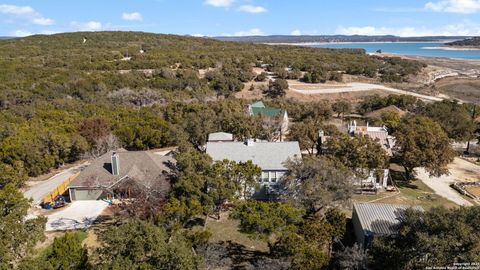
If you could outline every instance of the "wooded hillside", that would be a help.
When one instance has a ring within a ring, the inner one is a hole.
[[[252,67],[256,65],[268,64],[275,68],[289,67],[293,70],[310,71],[320,70],[329,71],[340,71],[353,74],[390,78],[394,75],[401,77],[417,73],[422,67],[421,63],[393,58],[382,58],[369,56],[362,50],[341,50],[283,46],[273,46],[254,44],[226,42],[211,39],[133,32],[92,32],[87,33],[69,33],[46,36],[41,35],[0,41],[0,106],[31,103],[35,98],[52,99],[68,97],[89,101],[101,99],[120,89],[133,89],[135,93],[128,93],[129,97],[142,90],[152,90],[147,94],[142,91],[141,95],[153,96],[156,100],[184,97],[195,97],[216,94],[226,95],[242,89],[242,83],[253,80]],[[208,78],[200,78],[197,70],[215,68]]]

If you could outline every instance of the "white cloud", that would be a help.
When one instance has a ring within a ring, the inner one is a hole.
[[[299,30],[295,30],[291,32],[291,35],[298,36],[302,35],[302,32]]]
[[[1,5],[0,6],[0,13],[7,14],[22,15],[26,15],[35,13],[35,12],[33,8],[29,6],[19,6],[3,4]]]
[[[441,1],[433,2],[429,2],[425,5],[425,9],[437,12],[442,12],[457,13],[468,14],[480,12],[480,0],[443,0]]]
[[[28,6],[20,6],[4,4],[0,4],[0,13],[2,14],[6,14],[12,16],[17,19],[21,19],[26,20],[33,24],[42,25],[52,25],[55,23],[53,19],[43,17],[40,13],[36,12],[32,7]]]
[[[130,13],[124,13],[122,14],[122,18],[123,20],[132,21],[142,21],[143,19],[142,15],[138,12],[134,12]]]
[[[243,12],[252,13],[264,13],[268,11],[267,9],[261,6],[245,5],[241,5],[238,10]]]
[[[91,21],[83,23],[73,21],[71,24],[76,30],[81,31],[98,31],[103,29],[103,26],[101,22]]]
[[[216,7],[229,7],[233,4],[235,0],[206,0],[205,4],[210,5]]]
[[[345,27],[341,26],[336,29],[336,34],[347,35],[394,35],[404,37],[433,36],[471,36],[480,35],[480,25],[472,24],[460,23],[462,24],[452,24],[441,27],[434,29],[423,27],[403,27],[399,28],[383,27],[366,26],[360,27]]]
[[[236,32],[232,35],[235,36],[261,36],[266,34],[260,29],[258,28],[254,28],[247,31],[242,31]]]
[[[45,25],[43,26],[52,25],[54,24],[54,21],[52,19],[46,18],[40,17],[42,18],[36,18],[32,20],[32,23],[39,25]]]

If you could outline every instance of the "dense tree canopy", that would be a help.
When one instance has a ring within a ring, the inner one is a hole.
[[[473,134],[476,128],[476,126],[472,118],[471,106],[463,105],[460,104],[456,101],[445,100],[445,101],[433,103],[426,106],[423,114],[439,123],[451,139],[458,141],[465,141],[473,139]]]
[[[46,218],[40,218],[26,219],[29,206],[29,201],[23,197],[23,194],[11,183],[0,189],[0,250],[0,269],[5,270],[10,269],[22,259],[28,256],[34,247],[39,241],[44,239],[44,231]]]
[[[191,242],[183,236],[179,234],[170,235],[162,228],[147,222],[130,222],[119,226],[110,226],[100,237],[102,245],[97,251],[100,255],[100,264],[97,269],[108,269],[115,270],[126,269],[130,270],[139,269],[194,269],[200,264],[201,260],[193,251]]]
[[[328,140],[327,145],[328,151],[327,155],[337,160],[363,177],[368,176],[373,171],[378,170],[382,170],[388,167],[389,157],[379,142],[365,135],[352,137],[345,135],[340,135],[342,136],[333,137]]]
[[[341,205],[349,201],[353,192],[352,184],[353,180],[351,172],[344,167],[335,162],[324,157],[307,157],[300,161],[291,161],[287,163],[289,172],[282,184],[285,190],[284,199],[304,208],[310,215],[323,211],[329,207]]]
[[[395,133],[397,151],[396,153],[401,163],[405,169],[407,178],[411,178],[414,173],[414,169],[418,167],[423,167],[432,175],[437,176],[449,173],[447,165],[453,161],[455,154],[450,144],[450,140],[444,130],[437,123],[430,119],[425,117],[420,116],[404,119]]]
[[[471,207],[455,209],[433,208],[426,212],[421,212],[413,210],[408,210],[405,218],[401,223],[398,235],[394,237],[380,238],[374,240],[370,253],[374,255],[376,268],[403,269],[418,269],[434,265],[451,266],[455,263],[465,263],[478,262],[480,258],[479,248],[480,242],[479,223],[480,225],[480,207]]]

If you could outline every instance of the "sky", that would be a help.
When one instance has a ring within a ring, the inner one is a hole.
[[[78,0],[0,0],[0,36],[25,36],[35,34],[49,34],[62,32],[115,30],[128,31],[137,31],[202,36],[234,36],[257,35],[324,35],[341,34],[417,36],[438,35],[480,35],[480,0],[300,0]]]

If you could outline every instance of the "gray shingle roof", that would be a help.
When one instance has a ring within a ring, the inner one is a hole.
[[[398,227],[401,221],[405,216],[405,209],[412,208],[416,210],[423,211],[422,207],[416,206],[374,203],[354,203],[354,210],[357,215],[365,235],[389,235],[396,234],[398,230]]]
[[[263,170],[286,170],[284,163],[287,159],[301,158],[300,148],[298,142],[256,142],[252,145],[248,146],[243,142],[208,142],[206,152],[213,160],[218,161],[226,159],[238,162],[244,162],[250,160],[257,165]]]
[[[127,177],[138,182],[151,181],[163,181],[165,185],[168,184],[163,173],[170,170],[167,164],[176,162],[173,157],[158,155],[153,152],[143,151],[132,151],[120,150],[115,152],[119,154],[120,171],[119,175],[113,175],[111,172],[111,157],[113,150],[93,160],[90,165],[83,170],[78,177],[73,180],[69,185],[69,187],[108,187],[113,185],[121,179]]]
[[[218,133],[213,133],[209,134],[208,139],[208,141],[233,141],[233,134],[229,133],[221,132],[216,132]]]

